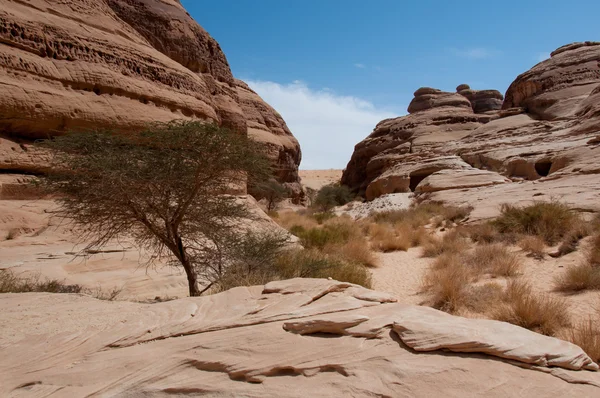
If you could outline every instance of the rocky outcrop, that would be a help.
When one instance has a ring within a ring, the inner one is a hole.
[[[421,89],[416,92],[409,115],[380,122],[369,136],[358,144],[342,178],[343,183],[370,199],[390,193],[414,191],[435,200],[476,207],[474,214],[483,217],[493,216],[489,206],[499,207],[500,201],[525,202],[560,191],[562,200],[582,210],[600,211],[600,206],[596,202],[600,197],[593,175],[600,174],[600,66],[600,43],[585,42],[561,47],[551,57],[518,77],[508,90],[502,108],[498,110],[502,95],[494,90],[473,90],[465,83],[457,87],[457,95],[430,89]],[[462,103],[450,99],[458,95],[469,101],[471,108],[467,110]],[[585,188],[578,185],[583,180],[588,181]],[[479,212],[477,205],[487,210]]]
[[[1,295],[0,304],[4,322],[0,323],[0,346],[4,348],[0,361],[0,394],[4,396],[60,394],[66,396],[162,396],[185,395],[272,397],[340,396],[403,396],[428,397],[448,394],[453,391],[461,397],[481,396],[498,397],[526,395],[535,390],[535,396],[596,396],[600,390],[598,367],[579,347],[559,339],[543,336],[516,326],[496,321],[460,318],[430,308],[401,304],[388,294],[372,291],[352,284],[323,279],[295,279],[270,283],[264,286],[241,287],[216,295],[152,304],[101,301],[80,295],[24,294]],[[28,336],[23,340],[21,330],[28,330]]]
[[[293,198],[300,199],[303,195],[303,191],[299,181],[298,169],[301,159],[300,145],[287,126],[280,114],[261,99],[259,95],[255,92],[243,81],[235,79],[236,89],[240,105],[246,117],[248,135],[256,141],[262,143],[275,166],[274,171],[278,180],[286,185],[292,194]]]
[[[411,176],[422,179],[434,172],[447,167],[443,165],[419,167],[420,162],[434,157],[436,152],[440,153],[441,149],[436,149],[435,145],[445,142],[451,143],[460,139],[494,118],[493,114],[476,114],[473,110],[471,103],[467,98],[457,93],[451,93],[429,88],[421,88],[415,92],[415,96],[408,109],[410,114],[403,117],[385,120],[379,123],[371,135],[357,145],[350,161],[342,177],[342,183],[372,199],[383,194],[414,190],[414,183],[410,182]],[[403,164],[409,164],[408,168],[391,172],[394,167]]]
[[[536,65],[531,69],[517,77],[507,90],[503,109],[514,107],[523,107],[529,113],[540,119],[551,120],[563,117],[574,116],[580,103],[587,98],[600,82],[600,42],[571,43],[561,47],[552,53],[550,58]]]
[[[495,90],[472,90],[467,84],[461,84],[456,89],[459,94],[467,98],[471,104],[472,108],[475,113],[482,113],[499,110],[502,108],[504,96],[499,91]]]
[[[43,138],[72,129],[112,128],[125,131],[139,128],[150,122],[163,122],[175,119],[195,119],[210,120],[244,134],[256,125],[254,108],[270,108],[256,95],[252,96],[253,107],[241,103],[239,83],[233,77],[225,56],[216,41],[192,19],[177,0],[74,0],[64,1],[30,0],[23,2],[0,0],[0,133],[3,139],[27,148],[34,139]],[[280,117],[269,121],[264,134],[273,134],[272,142],[280,141],[285,134],[289,142],[278,146],[282,152],[274,156],[275,146],[268,144],[282,181],[298,184],[297,170],[300,159],[298,145]],[[13,164],[15,168],[0,167],[6,172],[30,166],[10,160],[0,158],[0,165]]]

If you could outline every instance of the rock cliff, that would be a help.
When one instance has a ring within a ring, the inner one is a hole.
[[[566,45],[553,52],[551,58],[536,65],[529,71],[519,76],[510,86],[503,102],[501,93],[495,90],[473,90],[465,83],[457,87],[457,93],[447,93],[429,88],[418,89],[409,107],[409,115],[380,122],[372,133],[357,145],[341,181],[370,200],[387,193],[406,192],[426,193],[431,199],[476,206],[475,216],[492,215],[491,207],[498,207],[500,201],[528,201],[556,196],[580,209],[598,211],[600,195],[600,163],[597,159],[600,152],[600,43],[586,42]],[[479,212],[477,206],[487,207]]]
[[[300,160],[300,148],[282,118],[256,94],[247,95],[248,88],[233,77],[226,58],[218,43],[192,19],[177,0],[76,0],[62,1],[36,0],[20,1],[0,0],[0,170],[4,173],[37,173],[43,169],[43,161],[35,157],[30,145],[33,140],[73,129],[108,128],[132,130],[151,122],[163,122],[175,119],[197,119],[210,120],[239,132],[257,136],[256,130],[261,130],[260,139],[267,146],[280,180],[289,183],[300,195],[297,171]]]

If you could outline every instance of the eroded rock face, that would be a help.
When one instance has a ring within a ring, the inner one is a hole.
[[[434,158],[436,153],[440,154],[444,151],[435,146],[445,142],[455,142],[494,118],[492,114],[477,114],[473,111],[471,103],[467,98],[457,93],[451,93],[429,88],[421,88],[415,92],[415,97],[409,107],[409,115],[380,122],[369,136],[357,145],[350,161],[342,177],[342,183],[359,192],[364,193],[369,200],[384,194],[400,192],[409,192],[414,189],[410,182],[411,174],[424,178],[428,175],[445,167],[418,166],[424,160]],[[409,164],[407,168],[388,173],[393,167]]]
[[[61,1],[31,0],[24,2],[0,0],[0,128],[3,139],[12,141],[19,146],[29,147],[32,139],[43,138],[72,129],[110,128],[122,130],[134,130],[150,122],[164,122],[176,119],[195,119],[210,120],[244,134],[256,125],[254,108],[271,108],[255,94],[252,107],[240,102],[238,83],[233,77],[225,56],[216,41],[190,17],[177,0],[75,0]],[[279,116],[264,130],[271,142],[284,141],[283,136],[290,142],[277,144],[282,153],[273,156],[282,181],[298,184],[299,146]],[[14,158],[7,160],[3,152],[0,164],[3,170],[19,172],[21,168],[31,168],[29,164],[20,165]],[[271,144],[268,148],[272,154],[275,148]]]
[[[457,87],[457,93],[467,98],[471,104],[472,108],[475,113],[482,113],[500,110],[502,107],[504,97],[498,90],[472,90],[468,85],[464,84]]]
[[[581,43],[574,43],[563,46],[553,52],[550,58],[536,65],[528,71],[520,75],[508,88],[503,108],[522,107],[529,113],[541,119],[551,120],[561,117],[573,116],[577,110],[577,106],[600,84],[600,42],[585,42]]]
[[[460,318],[429,308],[397,303],[394,297],[347,283],[321,279],[293,279],[260,286],[237,288],[217,295],[152,304],[101,301],[80,295],[48,294],[9,294],[0,296],[0,306],[5,322],[0,323],[0,392],[3,396],[57,394],[67,396],[94,395],[167,397],[176,394],[201,394],[209,396],[283,397],[330,396],[402,396],[429,397],[433,396],[490,397],[520,396],[535,391],[537,396],[596,396],[600,390],[598,367],[579,347],[559,339],[543,336],[503,322]],[[22,340],[21,330],[28,330],[29,336]]]
[[[494,216],[483,203],[492,203],[497,209],[502,202],[524,203],[551,197],[560,190],[562,200],[581,210],[600,211],[600,205],[594,203],[600,196],[594,181],[584,192],[578,186],[580,180],[595,181],[593,176],[600,173],[600,67],[600,44],[588,42],[564,46],[554,52],[552,57],[519,76],[509,88],[501,110],[499,105],[503,95],[494,90],[473,90],[465,83],[457,87],[457,92],[472,105],[470,109],[448,100],[452,96],[433,89],[419,89],[412,104],[414,112],[407,116],[381,121],[367,138],[358,144],[342,178],[343,183],[366,196],[369,200],[388,193],[414,191],[436,200],[447,201],[453,204],[486,207],[486,212],[474,211],[481,217]]]

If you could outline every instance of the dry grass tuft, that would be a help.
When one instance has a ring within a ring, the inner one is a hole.
[[[430,293],[431,307],[450,313],[456,313],[466,306],[467,302],[467,290],[471,276],[467,269],[463,267],[450,265],[443,268],[433,269],[426,273],[422,281],[422,287]]]
[[[369,234],[371,237],[371,246],[373,250],[382,252],[407,251],[412,245],[412,240],[410,234],[405,232],[399,231],[388,225],[384,224],[372,224],[369,229]]]
[[[442,238],[430,237],[428,240],[423,246],[423,257],[436,257],[445,253],[461,253],[468,249],[468,243],[463,236],[455,231],[447,232]]]
[[[476,246],[475,250],[469,258],[469,263],[472,268],[483,274],[489,274],[495,277],[497,276],[508,277],[514,276],[518,274],[521,268],[521,263],[516,255],[510,252],[506,246],[499,244],[487,244]]]
[[[278,216],[275,220],[279,225],[289,231],[295,227],[301,227],[307,230],[318,226],[317,221],[307,215],[305,215],[295,212],[287,211],[278,213]]]
[[[562,292],[578,292],[586,290],[600,290],[600,267],[595,267],[589,264],[585,263],[567,268],[562,274],[557,276],[554,281],[555,290]]]
[[[570,325],[570,321],[568,311],[568,307],[564,299],[551,297],[547,295],[534,293],[530,285],[520,281],[510,281],[507,287],[504,299],[504,304],[498,307],[493,313],[493,317],[498,320],[508,322],[534,331],[542,334],[552,336],[556,335],[562,328]]]
[[[413,229],[430,224],[433,220],[436,225],[440,226],[446,222],[457,222],[466,218],[470,213],[472,209],[467,207],[446,206],[436,202],[428,202],[404,210],[380,212],[371,215],[375,222],[380,223],[387,223],[391,224],[402,223],[406,225],[410,225]]]
[[[592,319],[591,316],[588,320],[580,322],[567,332],[565,336],[565,339],[582,348],[587,353],[589,357],[597,363],[600,363],[600,325],[597,319]]]
[[[556,201],[548,202],[536,202],[531,205],[523,207],[519,207],[508,204],[501,205],[501,215],[491,223],[502,233],[513,233],[527,235],[534,235],[539,236],[544,239],[547,244],[553,245],[559,241],[571,231],[572,231],[579,221],[579,217],[564,204]]]
[[[541,260],[544,258],[546,245],[544,240],[537,236],[525,236],[518,242],[518,245],[523,251],[527,252],[529,256],[539,260]]]
[[[600,234],[593,237],[587,250],[584,263],[567,268],[562,275],[557,276],[554,281],[555,289],[562,292],[577,292],[587,290],[600,290]]]
[[[476,224],[465,226],[461,226],[461,230],[472,239],[475,243],[493,243],[502,241],[504,237],[498,231],[491,223],[484,223],[480,224]]]
[[[357,263],[370,268],[376,268],[379,264],[378,259],[371,250],[368,241],[363,237],[356,237],[341,245],[331,245],[325,247],[324,252],[327,253],[334,254],[348,261]]]
[[[586,260],[589,265],[596,267],[600,267],[600,232],[593,237],[587,250],[586,256]]]
[[[79,285],[67,285],[62,281],[51,279],[43,279],[39,274],[22,276],[21,275],[17,275],[9,269],[0,270],[0,293],[16,293],[37,292],[60,293],[80,293],[84,289]]]
[[[484,314],[488,313],[501,304],[505,293],[504,287],[496,282],[489,282],[478,286],[471,286],[467,292],[465,301],[465,305],[468,309],[477,313]]]

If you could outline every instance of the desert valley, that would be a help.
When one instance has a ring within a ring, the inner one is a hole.
[[[304,170],[300,143],[280,113],[245,82],[235,77],[220,44],[175,0],[0,0],[0,397],[513,397],[600,397],[600,41],[566,43],[541,62],[518,75],[503,94],[496,88],[474,89],[461,80],[451,92],[429,87],[427,81],[417,82],[406,115],[379,121],[348,154],[345,169]],[[252,171],[263,159],[268,163],[269,177],[255,182]],[[171,146],[168,134],[189,134]],[[247,148],[265,156],[255,162]]]

